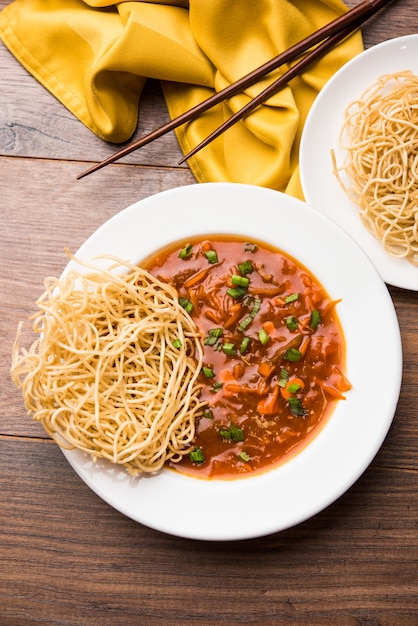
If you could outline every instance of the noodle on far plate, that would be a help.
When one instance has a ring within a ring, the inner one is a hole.
[[[341,137],[341,144],[346,153],[345,163],[340,167],[336,166],[334,154],[334,171],[349,197],[360,207],[360,214],[365,226],[382,244],[386,252],[395,257],[405,258],[418,267],[418,77],[410,71],[382,75],[358,100],[348,107]],[[341,171],[347,175],[350,182],[346,185],[341,181]]]

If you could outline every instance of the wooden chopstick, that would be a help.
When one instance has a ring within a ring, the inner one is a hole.
[[[194,119],[207,110],[229,97],[241,91],[283,64],[296,60],[306,51],[316,46],[311,52],[237,113],[189,153],[178,162],[182,163],[239,120],[277,91],[298,74],[308,65],[324,54],[345,37],[352,32],[384,6],[394,0],[362,0],[364,1],[272,59],[201,103],[136,141],[123,148],[101,162],[96,164],[76,177],[78,180],[108,165],[138,149],[185,123]]]
[[[283,74],[275,81],[238,111],[230,117],[214,131],[188,153],[181,158],[177,163],[180,165],[206,146],[232,126],[247,115],[271,96],[276,93],[293,79],[301,73],[304,69],[323,56],[337,44],[353,32],[352,26],[325,40],[315,48],[300,61]]]

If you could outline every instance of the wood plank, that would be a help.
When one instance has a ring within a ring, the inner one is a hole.
[[[248,541],[207,543],[170,537],[144,527],[116,512],[88,489],[74,473],[57,447],[48,443],[3,440],[0,461],[0,577],[1,615],[7,624],[36,623],[116,626],[128,623],[155,624],[213,623],[312,624],[379,624],[412,626],[418,610],[418,593],[417,499],[411,501],[410,494],[416,492],[416,473],[371,468],[347,494],[314,518],[294,528],[272,536]]]
[[[0,66],[2,70],[0,74],[0,154],[6,156],[30,157],[87,161],[101,161],[121,147],[104,141],[92,133],[22,67],[0,41]],[[156,166],[161,165],[188,169],[187,165],[177,166],[182,153],[173,132],[123,159],[121,163]],[[137,130],[132,139],[146,134],[169,119],[159,83],[151,80],[144,90],[139,111]]]
[[[194,178],[188,169],[177,171],[170,168],[148,168],[137,166],[116,165],[81,181],[74,180],[80,168],[80,163],[2,157],[0,161],[2,175],[0,179],[0,213],[2,236],[2,267],[8,269],[0,275],[1,328],[2,338],[0,349],[0,370],[3,382],[0,388],[0,404],[10,409],[0,412],[0,432],[4,434],[31,434],[39,436],[43,433],[39,426],[26,417],[21,403],[17,401],[17,391],[12,384],[9,377],[12,344],[19,320],[26,320],[36,309],[34,304],[43,291],[43,279],[50,275],[59,276],[68,262],[63,248],[67,246],[74,252],[102,223],[127,206],[154,193],[183,185],[194,184]],[[28,328],[24,336],[29,346],[33,339]]]
[[[100,161],[114,152],[120,147],[105,142],[97,137],[80,123],[71,113],[23,69],[0,41],[0,155],[88,161]],[[398,0],[367,22],[363,29],[365,46],[369,47],[392,37],[417,32],[416,0]],[[148,81],[140,101],[138,127],[132,140],[149,132],[169,119],[158,81]],[[162,165],[176,167],[182,155],[173,132],[123,159],[123,163],[158,166]],[[0,0],[0,9],[9,4],[9,0]],[[347,0],[347,6],[355,6],[357,0]],[[181,169],[186,169],[188,165],[183,165]]]

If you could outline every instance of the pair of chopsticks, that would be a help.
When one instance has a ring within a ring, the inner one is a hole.
[[[230,117],[218,128],[180,160],[179,164],[184,162],[208,144],[286,85],[314,62],[323,56],[335,46],[358,28],[366,21],[392,0],[363,0],[361,3],[293,46],[201,103],[136,141],[123,148],[109,157],[77,176],[78,180],[94,172],[142,147],[185,123],[194,119],[210,108],[250,86],[269,73],[287,63],[293,62],[302,56],[301,59],[241,109]]]

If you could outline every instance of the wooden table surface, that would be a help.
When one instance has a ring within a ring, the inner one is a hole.
[[[187,167],[175,165],[182,155],[172,134],[119,163],[77,182],[74,177],[87,167],[89,159],[101,159],[115,150],[95,137],[21,67],[0,43],[0,200],[1,222],[0,255],[1,322],[0,453],[0,625],[15,626],[31,624],[99,626],[173,624],[268,624],[401,626],[418,625],[418,293],[389,287],[399,319],[404,351],[403,384],[393,425],[379,453],[360,479],[341,498],[312,519],[286,531],[266,537],[238,542],[201,542],[167,536],[128,519],[101,500],[78,478],[60,451],[26,415],[21,397],[9,379],[11,347],[18,321],[32,313],[45,276],[60,274],[67,261],[62,249],[68,244],[74,252],[98,226],[132,202],[163,190],[196,182]],[[398,0],[362,29],[366,48],[392,37],[418,32],[417,0]],[[161,124],[168,117],[158,84],[150,83],[142,100],[139,125],[142,134]],[[8,0],[0,0],[1,9]]]

